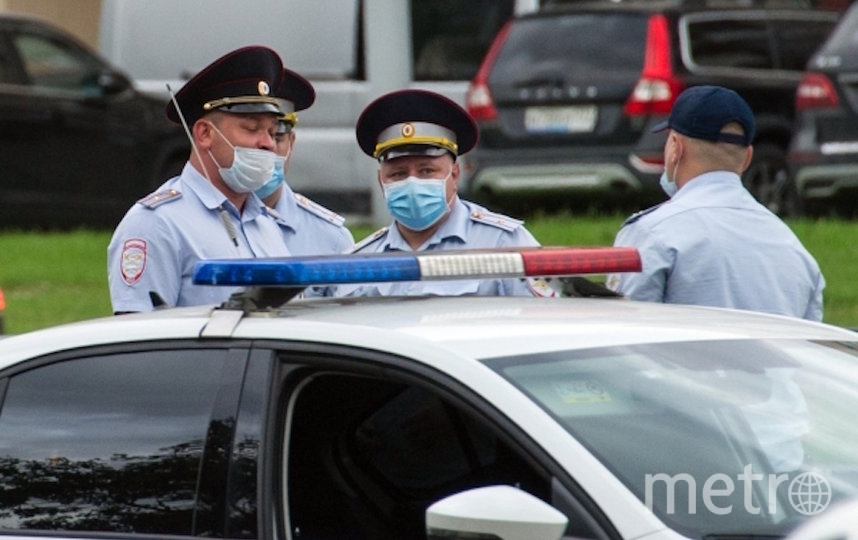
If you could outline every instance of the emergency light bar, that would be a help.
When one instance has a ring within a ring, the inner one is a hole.
[[[399,252],[258,259],[231,259],[200,261],[194,267],[193,283],[204,285],[303,287],[325,285],[378,282],[568,276],[641,271],[641,259],[636,248],[612,247],[574,248],[558,247],[537,247],[509,249],[436,251],[412,253]]]

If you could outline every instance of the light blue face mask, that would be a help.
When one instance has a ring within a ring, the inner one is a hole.
[[[396,220],[409,229],[416,231],[424,231],[439,221],[446,213],[449,207],[446,197],[446,181],[449,175],[443,179],[421,179],[413,176],[383,186],[386,201],[389,211]]]
[[[678,190],[676,183],[669,178],[666,169],[662,174],[660,178],[660,186],[668,196],[672,198]]]
[[[284,169],[284,164],[285,160],[282,159],[275,162],[275,167],[270,180],[259,189],[254,192],[260,199],[264,199],[268,197],[281,187],[285,180]]]

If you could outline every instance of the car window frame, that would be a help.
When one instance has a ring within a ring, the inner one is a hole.
[[[73,37],[33,21],[21,21],[20,23],[4,28],[4,47],[14,59],[18,81],[11,83],[4,83],[5,87],[19,89],[21,94],[36,95],[47,98],[82,100],[101,99],[107,98],[98,82],[99,74],[109,72],[123,79],[128,91],[133,87],[125,76],[114,71],[99,58],[84,47]],[[82,85],[77,88],[70,88],[40,84],[30,80],[30,75],[27,70],[27,63],[21,53],[17,40],[21,37],[32,37],[49,43],[61,50],[80,65],[90,68],[90,75],[95,78],[93,88],[98,89],[98,94],[88,94],[81,90]]]
[[[528,458],[533,466],[543,470],[551,484],[551,494],[560,510],[583,520],[582,526],[595,530],[598,540],[620,540],[619,534],[605,512],[592,500],[584,489],[531,438],[492,405],[459,381],[426,365],[409,358],[381,352],[336,345],[265,342],[264,347],[271,347],[277,360],[269,409],[269,437],[266,454],[276,459],[265,464],[263,477],[280,484],[273,484],[264,492],[278,495],[281,499],[267,502],[266,507],[275,509],[273,528],[288,538],[292,538],[288,523],[286,504],[286,483],[288,476],[288,468],[289,410],[301,386],[310,378],[320,373],[331,373],[393,380],[429,390],[451,404],[492,423],[503,441]]]

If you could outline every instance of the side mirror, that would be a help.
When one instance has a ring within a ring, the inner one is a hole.
[[[119,73],[109,70],[99,72],[97,83],[103,90],[105,95],[111,95],[121,93],[129,88],[130,84],[126,77]]]
[[[431,505],[426,511],[427,535],[429,539],[442,538],[446,540],[458,538],[473,538],[478,535],[505,540],[557,540],[561,538],[568,522],[566,516],[543,501],[524,491],[510,486],[499,485],[472,489],[449,496]]]

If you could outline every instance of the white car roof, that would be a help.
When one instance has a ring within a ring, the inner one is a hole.
[[[381,298],[296,300],[279,309],[245,313],[219,310],[211,306],[171,309],[91,320],[15,336],[0,341],[0,368],[24,359],[62,350],[93,345],[174,339],[218,338],[295,340],[350,345],[398,353],[414,352],[416,342],[456,351],[457,355],[482,358],[567,349],[582,349],[614,345],[694,340],[773,339],[857,340],[858,334],[842,328],[781,316],[725,309],[657,304],[618,299],[496,297],[387,297]]]

